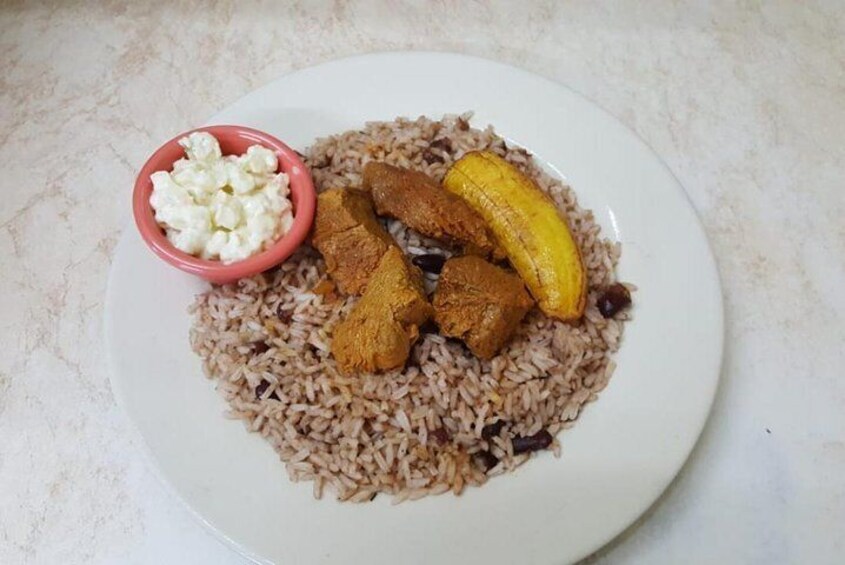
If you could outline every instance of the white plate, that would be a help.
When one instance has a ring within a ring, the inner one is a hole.
[[[606,234],[623,242],[619,277],[636,284],[634,321],[627,325],[615,375],[597,403],[589,405],[574,428],[562,433],[563,458],[542,454],[515,472],[457,497],[446,495],[391,507],[388,496],[363,505],[312,500],[311,483],[291,483],[272,448],[238,422],[223,419],[225,404],[202,374],[200,363],[187,344],[190,319],[185,309],[206,285],[154,258],[130,226],[117,248],[108,288],[105,325],[115,393],[145,439],[157,471],[202,522],[242,552],[257,560],[282,563],[392,564],[397,563],[564,563],[582,558],[613,538],[645,511],[673,479],[693,447],[707,417],[718,381],[723,339],[722,303],[717,271],[702,228],[676,179],[647,146],[614,118],[570,90],[532,74],[494,62],[462,56],[428,53],[390,53],[349,58],[296,72],[250,94],[209,120],[214,124],[239,124],[262,129],[301,150],[320,136],[362,126],[364,121],[475,111],[474,126],[494,125],[499,133],[534,152],[572,184],[582,204],[594,211]]]

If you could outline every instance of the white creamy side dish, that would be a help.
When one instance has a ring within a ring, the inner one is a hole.
[[[289,196],[289,180],[285,173],[276,173],[278,161],[274,151],[260,145],[250,146],[245,154],[223,156],[217,139],[207,132],[194,132],[178,142],[185,149],[186,157],[174,162],[173,172],[159,171],[151,175],[153,190],[150,200],[157,221],[165,230],[169,241],[177,248],[189,254],[208,260],[219,260],[227,264],[245,259],[263,250],[270,244],[289,231],[293,221],[293,210]]]

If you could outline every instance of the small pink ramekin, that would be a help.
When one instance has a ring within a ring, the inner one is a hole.
[[[144,165],[136,179],[133,196],[133,212],[135,221],[142,237],[154,253],[173,266],[214,283],[223,284],[260,273],[283,262],[303,243],[313,223],[316,205],[316,194],[310,174],[297,153],[281,141],[263,132],[242,126],[222,125],[199,128],[179,135],[166,143],[154,153]],[[157,171],[171,171],[175,161],[184,157],[184,151],[177,141],[195,131],[208,132],[218,139],[223,155],[244,154],[250,145],[260,144],[274,151],[279,159],[279,170],[288,175],[294,214],[294,220],[290,230],[265,250],[244,260],[228,264],[218,261],[204,260],[181,251],[172,245],[155,219],[153,209],[149,201],[153,188],[150,176]]]

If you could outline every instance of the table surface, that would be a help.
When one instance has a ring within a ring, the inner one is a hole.
[[[129,195],[135,172],[159,142],[196,125],[244,94],[289,71],[344,56],[376,51],[418,49],[462,52],[497,59],[542,74],[578,90],[622,120],[656,150],[684,185],[704,224],[718,260],[725,294],[727,345],[720,388],[712,415],[696,450],[673,485],[636,525],[587,561],[598,563],[835,563],[845,557],[845,183],[845,3],[801,3],[784,0],[764,3],[696,2],[599,3],[513,2],[396,3],[384,2],[219,3],[213,10],[174,2],[65,3],[62,8],[0,3],[0,162],[3,166],[0,213],[0,472],[0,563],[241,563],[245,562],[204,530],[153,476],[142,454],[141,440],[116,405],[109,385],[102,335],[103,301],[111,257],[119,235],[130,222]]]

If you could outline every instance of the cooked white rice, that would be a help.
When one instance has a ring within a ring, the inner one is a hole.
[[[366,128],[318,140],[305,154],[318,190],[358,185],[363,165],[371,159],[420,170],[441,181],[450,164],[469,150],[492,149],[535,179],[566,215],[588,270],[589,292],[585,317],[575,325],[553,320],[535,310],[525,318],[512,342],[491,361],[480,361],[460,343],[435,334],[423,334],[405,369],[378,375],[342,376],[329,353],[333,326],[348,312],[356,300],[312,292],[326,277],[323,259],[306,246],[277,270],[230,285],[216,287],[196,299],[191,344],[204,361],[205,370],[230,405],[229,416],[244,420],[249,430],[259,433],[276,449],[293,481],[312,480],[314,497],[320,498],[328,485],[341,500],[370,501],[379,491],[393,495],[395,502],[451,491],[458,495],[466,485],[483,485],[489,477],[509,471],[532,457],[529,453],[514,455],[510,439],[547,430],[553,435],[571,426],[586,403],[596,400],[615,368],[609,355],[618,348],[626,313],[607,321],[595,307],[597,295],[614,280],[614,267],[621,252],[618,245],[602,238],[591,212],[580,208],[572,190],[544,172],[523,149],[509,147],[488,127],[485,131],[468,127],[469,114],[434,121],[424,117],[366,124]],[[409,255],[450,251],[391,220],[387,229]],[[506,422],[497,437],[482,439],[482,428],[499,420]],[[485,450],[500,461],[485,472],[476,455]],[[558,456],[562,449],[557,438],[549,449]],[[427,274],[429,290],[437,279]]]

